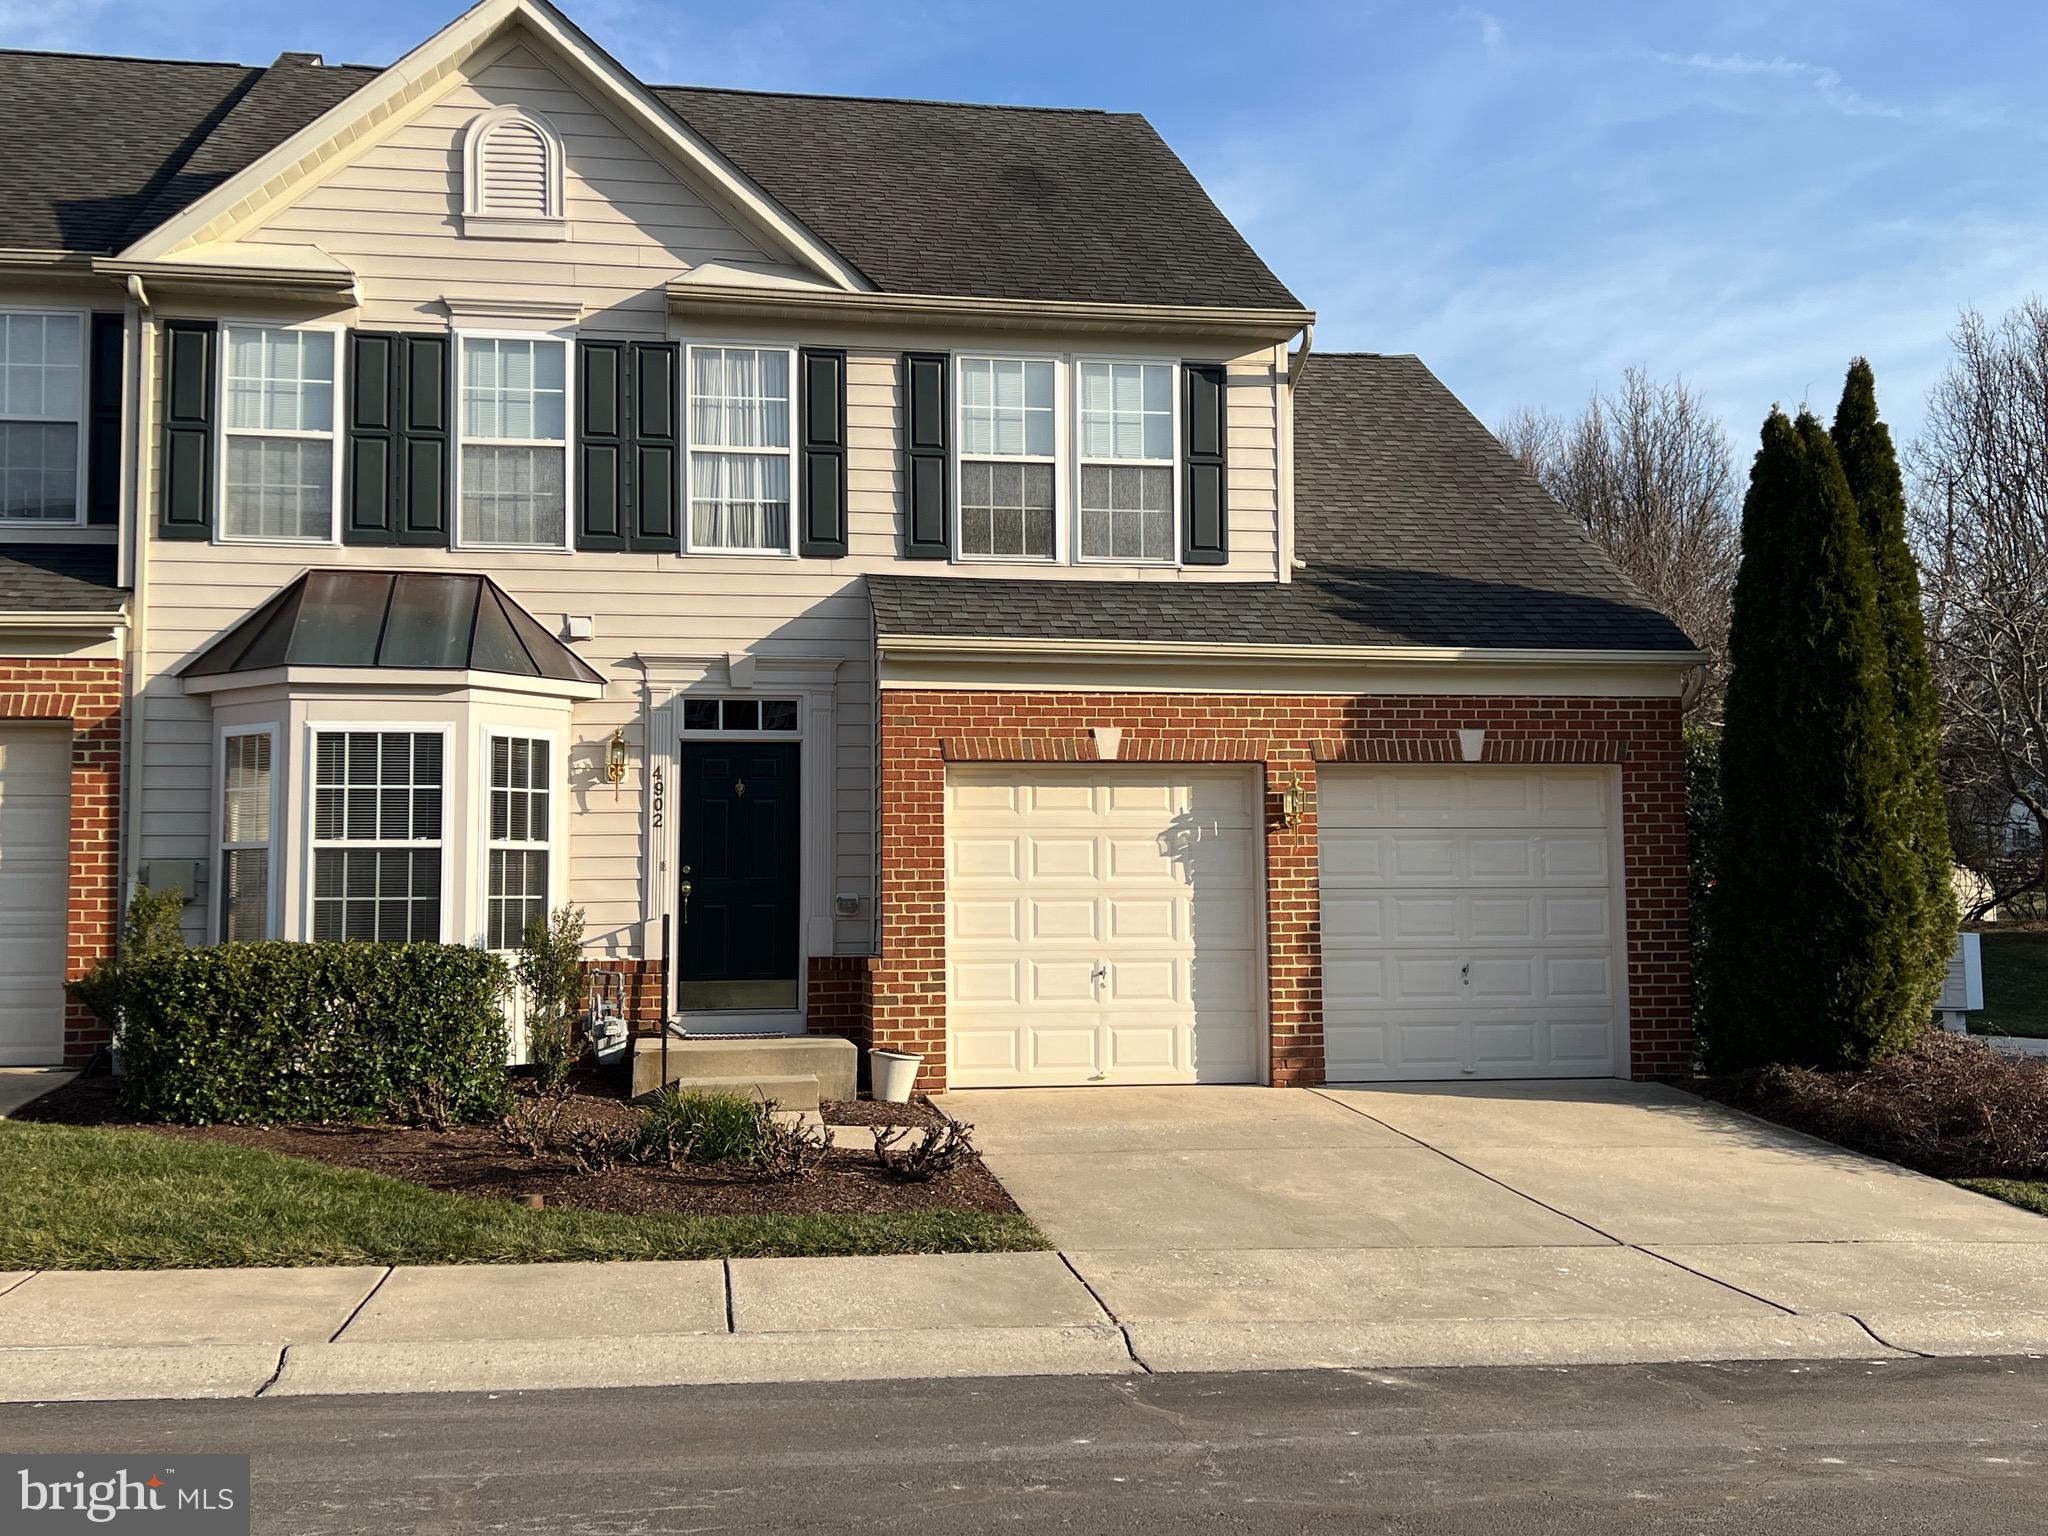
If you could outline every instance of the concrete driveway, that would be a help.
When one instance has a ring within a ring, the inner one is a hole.
[[[1363,1363],[1857,1355],[1876,1352],[1983,1353],[2048,1347],[2048,1220],[1655,1085],[1600,1081],[1309,1089],[1201,1088],[976,1091],[944,1095],[941,1107],[974,1125],[986,1160],[1127,1334],[1138,1357],[1168,1368]]]

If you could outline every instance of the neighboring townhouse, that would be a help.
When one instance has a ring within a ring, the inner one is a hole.
[[[1679,703],[1698,656],[1414,358],[1315,353],[1312,315],[1266,267],[1142,118],[1113,114],[647,86],[541,0],[486,0],[385,70],[290,53],[266,68],[0,53],[0,521],[0,641],[0,869],[16,968],[0,1025],[7,1059],[77,1057],[93,1036],[54,1013],[61,923],[72,973],[110,942],[116,893],[134,879],[191,890],[190,938],[446,939],[509,949],[530,918],[567,901],[586,910],[591,961],[626,975],[636,1018],[701,1034],[836,1035],[925,1053],[924,1086],[1647,1074],[1685,1068],[1690,1052]],[[50,812],[69,790],[69,901],[48,870]]]

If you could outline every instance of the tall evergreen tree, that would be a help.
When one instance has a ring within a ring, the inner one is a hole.
[[[1908,543],[1904,486],[1889,430],[1878,414],[1873,371],[1861,357],[1851,362],[1831,432],[1871,555],[1875,574],[1877,614],[1885,652],[1900,762],[1893,807],[1896,831],[1912,854],[1922,883],[1897,1006],[1906,1017],[1928,1020],[1953,948],[1957,920],[1946,806],[1940,774],[1940,698],[1928,655],[1917,564]]]
[[[1818,421],[1804,413],[1795,425],[1775,411],[1767,421],[1744,512],[1744,565],[1736,588],[1730,689],[1723,746],[1724,819],[1720,878],[1710,907],[1714,955],[1707,1043],[1717,1069],[1780,1061],[1825,1067],[1856,1065],[1903,1042],[1913,1027],[1897,1008],[1897,989],[1920,892],[1918,870],[1895,831],[1890,809],[1899,757],[1871,555],[1833,443]]]
[[[1722,808],[1716,879],[1705,906],[1706,971],[1698,980],[1702,1040],[1710,1066],[1730,1071],[1776,1055],[1774,980],[1787,967],[1788,938],[1774,908],[1774,877],[1786,837],[1787,804],[1778,797],[1779,758],[1786,733],[1781,658],[1788,628],[1785,547],[1806,451],[1790,418],[1774,408],[1764,423],[1741,514],[1742,558],[1733,592],[1728,651],[1730,669],[1720,753]]]

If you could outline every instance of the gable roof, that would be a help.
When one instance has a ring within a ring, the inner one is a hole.
[[[651,99],[881,290],[976,297],[1255,308],[1301,308],[1148,123],[1136,114],[653,86]],[[321,65],[313,54],[284,54],[267,69],[0,50],[0,246],[112,254],[165,223],[384,73],[374,67]]]
[[[1086,582],[875,575],[867,578],[879,636],[962,638],[1000,636],[1087,641],[1167,639],[1203,644],[1690,653],[1693,643],[1637,591],[1590,538],[1420,361],[1410,356],[1317,353],[1308,358],[1295,396],[1296,552],[1305,565],[1288,583]]]

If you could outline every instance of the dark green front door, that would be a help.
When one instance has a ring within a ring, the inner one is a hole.
[[[800,914],[800,746],[794,742],[737,743],[684,741],[679,753],[680,787],[677,1005],[681,1011],[790,1011],[798,1006]]]

